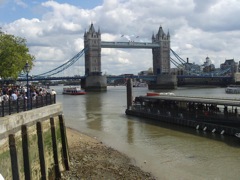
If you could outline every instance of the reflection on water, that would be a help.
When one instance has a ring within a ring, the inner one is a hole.
[[[129,144],[133,144],[134,140],[133,142],[134,129],[133,125],[134,125],[132,121],[128,121],[127,124],[127,141]]]
[[[117,149],[135,159],[137,164],[144,169],[152,172],[160,179],[239,179],[240,173],[237,167],[240,167],[240,139],[202,131],[176,125],[158,122],[151,120],[128,116],[125,115],[126,103],[126,87],[108,87],[107,92],[100,93],[94,92],[90,92],[82,96],[61,95],[62,86],[55,87],[58,94],[57,101],[63,103],[63,107],[66,125],[97,138],[112,147]],[[238,99],[240,95],[225,94],[224,88],[178,88],[177,90],[172,91],[175,95],[188,96],[222,97]],[[145,95],[148,89],[144,88],[133,88],[133,96]]]
[[[102,113],[101,115],[102,109],[102,96],[98,93],[92,93],[88,95],[86,99],[86,105],[85,103],[86,108],[85,112],[87,121],[87,127],[90,129],[101,131],[102,129]]]

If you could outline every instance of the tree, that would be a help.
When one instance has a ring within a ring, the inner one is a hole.
[[[35,58],[34,56],[29,54],[29,50],[27,46],[26,45],[26,40],[23,38],[8,34],[5,33],[0,30],[0,77],[4,79],[7,78],[17,79],[17,78],[22,71],[24,71],[24,67],[28,61],[31,70],[32,66],[33,68],[33,62]]]

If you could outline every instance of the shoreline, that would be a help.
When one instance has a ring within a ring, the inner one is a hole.
[[[126,155],[104,144],[96,138],[89,136],[71,128],[67,127],[66,130],[68,145],[70,170],[62,172],[62,179],[84,178],[91,179],[141,179],[154,180],[156,179],[151,173],[143,171],[140,167],[136,166],[133,159],[130,158]]]

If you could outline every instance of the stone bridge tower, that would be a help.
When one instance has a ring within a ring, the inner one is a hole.
[[[154,48],[152,49],[153,59],[153,73],[154,75],[165,74],[170,74],[170,35],[168,31],[167,36],[164,32],[161,26],[160,27],[157,34],[155,36],[153,33],[152,38],[152,42],[160,44],[160,47],[158,48]]]
[[[152,48],[153,60],[153,74],[157,76],[157,82],[154,84],[149,84],[149,89],[175,89],[177,86],[177,80],[176,76],[170,74],[170,36],[169,31],[166,35],[160,25],[157,35],[152,34],[152,41],[153,43],[157,43],[161,46],[159,47]]]
[[[88,32],[85,32],[84,37],[84,48],[86,49],[85,54],[85,74],[86,76],[93,75],[101,75],[101,36],[100,29],[96,32],[94,27],[93,24],[91,24]]]
[[[86,79],[81,82],[81,86],[85,88],[88,91],[105,91],[107,88],[107,80],[106,76],[102,76],[101,67],[101,35],[100,30],[99,28],[96,32],[92,23],[88,31],[84,33],[84,38],[85,58],[85,73]]]

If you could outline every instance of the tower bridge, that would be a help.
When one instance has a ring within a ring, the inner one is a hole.
[[[126,42],[111,42],[101,41],[101,33],[99,28],[97,32],[91,23],[89,30],[84,33],[84,49],[88,49],[85,52],[85,73],[86,79],[83,80],[81,85],[87,90],[99,91],[106,90],[107,84],[107,80],[106,76],[102,76],[101,67],[101,48],[135,48],[152,49],[153,59],[153,73],[157,78],[156,83],[152,84],[148,84],[150,89],[166,88],[175,88],[177,83],[176,76],[170,74],[170,36],[169,32],[165,34],[161,26],[160,26],[157,34],[152,34],[152,42],[136,42],[132,41]]]

